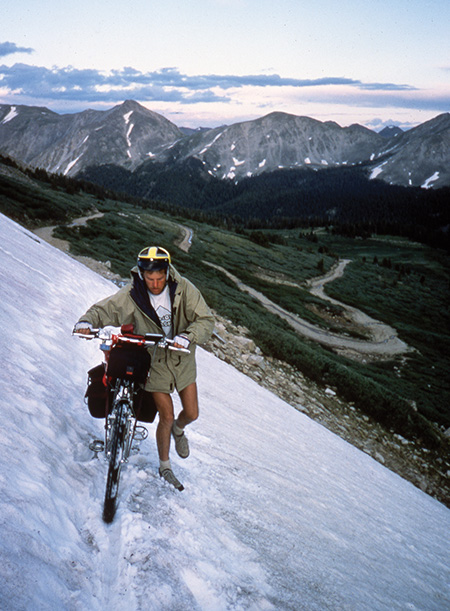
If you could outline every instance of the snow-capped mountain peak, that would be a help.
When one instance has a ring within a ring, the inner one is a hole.
[[[75,177],[88,167],[110,164],[133,170],[149,163],[184,163],[192,159],[199,160],[209,174],[219,179],[239,180],[283,168],[306,168],[321,169],[363,164],[380,179],[393,184],[440,187],[450,185],[450,116],[447,112],[407,132],[394,127],[384,129],[379,134],[358,124],[343,128],[333,121],[322,121],[276,111],[257,119],[211,129],[188,130],[179,128],[167,119],[132,100],[127,100],[107,111],[88,110],[71,115],[59,115],[43,108],[20,106],[0,105],[0,152],[28,165]],[[380,169],[386,158],[389,162]]]

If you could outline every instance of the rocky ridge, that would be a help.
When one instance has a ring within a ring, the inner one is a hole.
[[[0,105],[0,151],[33,168],[39,167],[49,172],[73,176],[88,165],[109,164],[132,169],[153,155],[160,147],[171,144],[184,135],[173,123],[156,113],[131,100],[127,101],[107,111],[88,110],[70,115],[59,115],[45,108]]]
[[[370,130],[358,125],[343,128],[331,121],[323,122],[307,117],[301,117],[279,112],[273,112],[261,118],[214,129],[196,134],[175,143],[166,152],[162,151],[160,158],[172,158],[179,162],[194,157],[200,160],[212,175],[221,179],[240,179],[283,168],[312,168],[337,167],[341,165],[353,165],[380,157],[389,146],[385,138]]]

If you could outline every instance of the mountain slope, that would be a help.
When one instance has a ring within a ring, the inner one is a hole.
[[[183,136],[182,132],[172,123],[160,115],[146,109],[134,101],[129,100],[107,111],[99,111],[89,110],[71,115],[59,115],[44,108],[0,105],[0,151],[33,167],[40,167],[50,172],[73,176],[89,165],[110,164],[133,168],[146,158],[155,154],[158,148]]]
[[[449,161],[450,147],[450,112],[438,116],[431,120],[397,136],[395,140],[395,145],[381,164],[377,164],[373,167],[371,177],[376,177],[392,184],[407,186],[420,186],[424,188],[442,187],[450,185],[450,165]]]
[[[318,168],[351,165],[379,156],[386,147],[386,140],[377,134],[361,126],[353,125],[347,128],[342,128],[332,121],[324,123],[307,117],[301,117],[279,112],[274,112],[262,118],[204,132],[183,140],[170,147],[170,157],[181,161],[189,157],[196,157],[206,164],[212,174],[220,178],[237,179],[283,168],[314,167]]]
[[[448,557],[450,524],[449,510],[210,354],[199,350],[200,420],[189,429],[193,455],[185,462],[173,457],[174,467],[187,488],[181,495],[156,477],[157,459],[152,425],[149,438],[123,471],[117,520],[107,528],[100,519],[106,466],[103,460],[93,460],[87,446],[91,437],[102,435],[102,423],[91,419],[82,401],[87,368],[98,363],[101,355],[94,343],[69,337],[73,322],[86,307],[117,288],[10,220],[0,216],[0,309],[3,328],[0,404],[3,423],[0,439],[1,476],[0,481],[0,606],[7,611],[19,609],[180,609],[209,610],[214,609],[442,609],[450,606]]]
[[[388,139],[397,137],[403,133],[403,131],[400,127],[394,126],[385,126],[378,134]]]

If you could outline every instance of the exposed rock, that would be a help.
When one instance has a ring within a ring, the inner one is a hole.
[[[133,168],[160,148],[170,144],[183,137],[183,133],[172,123],[161,115],[151,111],[130,99],[106,111],[87,110],[79,113],[61,115],[39,107],[0,105],[0,137],[3,152],[18,160],[31,166],[43,168],[50,172],[73,176],[84,168],[98,164],[113,164],[119,167]],[[9,120],[5,120],[14,108],[15,115]]]

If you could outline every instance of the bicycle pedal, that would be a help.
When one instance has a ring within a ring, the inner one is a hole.
[[[89,449],[94,452],[96,453],[100,452],[104,450],[104,441],[102,440],[94,439],[89,445]]]
[[[136,426],[134,434],[134,441],[140,441],[138,442],[145,440],[148,436],[148,430],[143,426]]]

